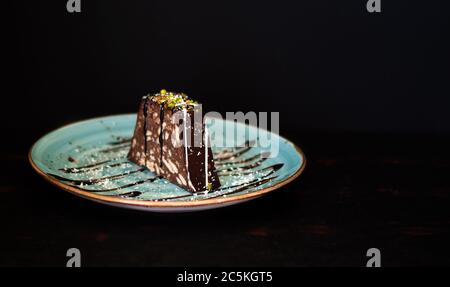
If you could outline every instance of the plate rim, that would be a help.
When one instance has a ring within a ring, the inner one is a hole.
[[[302,159],[302,162],[298,169],[290,176],[272,186],[268,187],[249,193],[227,197],[221,197],[196,201],[140,201],[105,195],[102,195],[82,190],[64,183],[50,176],[38,167],[32,157],[32,151],[39,141],[54,132],[85,122],[110,117],[119,117],[137,115],[134,113],[128,113],[126,114],[121,114],[95,117],[70,123],[55,129],[45,134],[35,141],[29,150],[28,155],[28,160],[35,171],[48,182],[67,192],[86,199],[98,201],[103,203],[123,205],[131,207],[165,208],[189,208],[202,206],[219,205],[225,203],[239,202],[244,200],[248,200],[256,198],[282,187],[288,184],[300,176],[306,166],[307,160],[303,151],[303,150],[294,143],[278,134],[281,139],[291,144],[300,155]]]

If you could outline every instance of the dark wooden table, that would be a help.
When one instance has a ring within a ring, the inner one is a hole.
[[[73,247],[81,249],[83,266],[364,266],[367,260],[366,251],[372,247],[381,249],[382,266],[439,265],[450,265],[449,249],[450,205],[450,165],[449,138],[435,135],[419,135],[333,134],[302,132],[284,134],[303,147],[308,159],[307,168],[298,180],[264,197],[244,204],[211,211],[181,214],[158,214],[137,212],[105,206],[75,197],[50,185],[35,174],[27,162],[27,149],[34,139],[21,144],[12,142],[9,149],[3,148],[0,155],[3,165],[0,181],[0,220],[1,224],[0,249],[0,266],[65,266],[67,249]]]

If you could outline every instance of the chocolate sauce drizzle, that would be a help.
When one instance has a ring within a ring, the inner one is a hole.
[[[131,142],[131,138],[129,138],[117,137],[117,140],[113,142],[111,142],[108,144],[114,146],[119,145],[129,143]]]
[[[236,170],[231,172],[227,172],[219,173],[220,176],[235,176],[246,175],[254,173],[260,173],[264,172],[268,170],[273,170],[277,171],[283,167],[285,165],[281,163],[280,163],[257,170],[246,170],[248,171]]]
[[[240,170],[245,170],[254,168],[260,166],[270,155],[269,151],[264,153],[258,154],[248,158],[236,161],[225,162],[221,163],[217,163],[217,166],[224,166],[224,168],[216,169],[217,172],[222,172]],[[58,169],[65,173],[70,173],[74,174],[83,173],[89,171],[93,171],[106,168],[111,168],[131,164],[129,161],[113,162],[124,158],[118,158],[104,161],[93,164],[78,167],[64,168]],[[227,166],[239,164],[248,163],[258,159],[258,161],[249,165],[243,166],[239,166],[227,167]],[[111,162],[115,163],[107,164]]]
[[[251,150],[252,147],[248,146],[241,148],[234,152],[223,152],[223,151],[214,155],[215,157],[215,161],[217,162],[221,162],[234,159],[242,155]]]
[[[229,186],[223,186],[213,191],[205,190],[190,194],[172,197],[162,198],[148,201],[168,201],[205,195],[207,197],[196,200],[204,200],[233,194],[255,187],[262,185],[278,177],[276,176],[268,177],[283,167],[283,163],[276,164],[256,170],[254,169],[260,166],[270,157],[270,152],[264,152],[242,159],[233,160],[249,151],[253,142],[247,141],[243,147],[227,150],[223,150],[214,154],[218,166],[223,166],[216,171],[222,176],[236,176],[254,173],[266,173],[262,177],[240,184]],[[88,186],[104,182],[108,180],[116,180],[127,176],[133,174],[145,171],[144,166],[136,170],[129,171],[122,173],[98,178],[88,179],[72,179],[54,174],[47,174],[54,178],[66,182],[71,185],[75,186],[84,191],[95,193],[99,193],[117,191],[121,191],[128,188],[162,179],[161,175],[141,180],[110,189],[94,190],[82,188],[82,186]],[[115,167],[127,164],[132,164],[122,157],[120,157],[83,166],[59,169],[61,172],[77,174],[100,169]],[[107,152],[125,148],[125,145],[130,145],[130,139],[125,139],[115,142],[109,144],[115,147],[101,151]],[[162,124],[164,117],[164,108],[160,109],[160,135],[159,139],[161,148],[161,163],[162,165],[163,139],[163,129]],[[128,198],[133,198],[141,195],[145,192],[133,190],[135,191],[123,191],[124,193],[110,195]],[[146,132],[148,97],[144,104],[144,132]],[[145,141],[144,145],[145,151],[147,148],[147,138],[145,133],[144,136]],[[222,192],[228,190],[230,192]]]
[[[228,186],[224,186],[213,191],[200,191],[193,194],[190,194],[172,197],[163,198],[151,201],[163,201],[187,198],[193,196],[205,195],[226,190],[237,188],[237,190],[233,190],[228,193],[221,193],[216,196],[207,198],[207,199],[214,198],[239,192],[249,188],[256,187],[276,178],[277,177],[266,178],[282,168],[283,164],[277,164],[255,171],[247,172],[250,173],[270,171],[265,175],[259,179],[237,185]],[[133,171],[122,174],[95,179],[85,180],[75,180],[66,178],[52,174],[49,175],[59,180],[65,181],[72,185],[77,186],[90,185],[107,180],[115,179],[135,173],[143,171],[144,169]],[[116,191],[120,191],[126,188],[132,187],[143,184],[147,182],[152,182],[164,178],[160,176],[150,178],[138,181],[114,188],[98,190],[79,188],[81,190],[93,193],[99,193]],[[130,197],[136,197],[144,193],[140,191],[134,191],[115,195],[113,196]],[[240,172],[235,174],[240,175],[244,173]]]
[[[224,196],[225,194],[226,196],[230,195],[243,191],[249,188],[252,188],[257,187],[271,181],[272,180],[276,178],[277,177],[269,177],[271,178],[266,178],[258,180],[253,183],[248,184],[248,183],[236,189],[229,192],[215,195],[216,196],[209,197],[206,199],[212,199]]]
[[[132,187],[143,184],[147,182],[153,182],[163,178],[160,176],[156,176],[158,177],[154,177],[138,181],[128,184],[118,187],[109,189],[95,190],[91,190],[85,189],[86,191],[95,192],[108,192],[120,190],[127,188]]]
[[[103,161],[91,164],[78,167],[66,168],[62,168],[58,170],[69,173],[76,173],[77,170],[83,171],[89,169],[96,167],[101,166],[112,161],[113,160],[105,160],[107,161]]]
[[[256,142],[256,140],[246,140],[243,145],[239,146],[229,149],[222,149],[219,153],[218,151],[217,155],[231,153],[241,150],[241,149],[254,146]]]
[[[234,189],[230,191],[225,193],[220,193],[215,196],[209,197],[204,199],[208,199],[224,196],[242,191],[248,188],[256,187],[268,182],[276,178],[276,176],[267,178],[276,171],[272,171],[260,179],[255,179],[249,182],[236,185],[232,186],[222,187],[213,191],[201,191],[191,195],[191,194],[184,195],[164,198],[157,199],[152,201],[158,202],[161,201],[167,201],[179,199],[188,198],[192,196],[198,196],[212,194],[217,193],[221,191],[232,189]]]
[[[125,193],[121,194],[116,195],[122,197],[127,198],[132,198],[140,196],[143,193],[139,191],[133,191],[131,192],[130,192]]]
[[[215,162],[219,165],[223,163],[224,164],[230,163],[228,162],[242,155],[251,150],[251,146],[254,141],[249,141],[251,142],[247,142],[245,146],[237,149],[229,150],[221,150],[223,151],[213,153],[215,160]],[[126,141],[122,144],[118,144],[118,145],[114,147],[101,150],[99,152],[103,153],[107,153],[119,151],[123,149],[127,148],[131,145],[130,141]],[[146,149],[146,140],[144,144],[144,149]],[[103,163],[97,163],[94,165],[100,165]],[[144,139],[146,139],[146,135],[144,133]],[[147,125],[145,121],[144,126]],[[144,117],[145,115],[147,113],[144,113]],[[76,166],[75,168],[72,169],[76,169]]]
[[[267,158],[270,156],[270,152],[262,152],[264,153],[257,154],[253,156],[243,159],[234,161],[218,162],[214,165],[219,166],[227,166],[246,163],[251,162],[258,159]]]
[[[225,168],[220,169],[216,169],[217,172],[221,174],[221,173],[225,172],[236,171],[243,171],[251,169],[258,167],[266,160],[267,160],[267,156],[266,158],[261,158],[257,161],[253,163],[243,166],[237,166]]]
[[[49,173],[48,175],[53,177],[56,179],[63,181],[69,182],[70,184],[79,186],[86,185],[92,185],[97,184],[103,182],[107,180],[115,180],[133,174],[144,171],[146,169],[144,168],[139,168],[141,169],[130,171],[123,173],[109,176],[98,178],[82,180],[74,179],[70,179],[54,174]]]
[[[128,148],[130,145],[130,143],[126,143],[124,144],[120,144],[116,146],[100,150],[99,152],[104,154],[106,153],[110,153],[115,152],[121,150],[125,148]]]
[[[116,191],[120,191],[126,188],[132,187],[143,184],[147,182],[153,182],[162,178],[161,176],[156,176],[158,177],[154,177],[142,180],[128,184],[124,185],[114,188],[98,190],[87,189],[83,188],[78,188],[80,189],[87,192],[94,193],[99,193]],[[116,194],[113,196],[137,197],[143,193],[139,191],[132,191],[134,192],[129,192],[120,194]],[[58,179],[59,178],[52,175],[50,176],[52,176]],[[74,186],[78,186],[79,185],[71,184]]]
[[[84,172],[99,170],[105,168],[111,168],[120,166],[124,165],[128,165],[131,163],[127,161],[122,162],[118,162],[106,165],[105,164],[113,161],[115,160],[108,160],[106,161],[105,161],[94,164],[81,167],[70,168],[66,168],[58,169],[61,171],[65,173],[77,174],[80,173],[86,173]]]

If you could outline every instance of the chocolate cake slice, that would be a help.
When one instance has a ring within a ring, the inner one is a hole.
[[[191,192],[214,190],[220,187],[220,182],[215,169],[212,151],[210,147],[208,133],[202,121],[198,125],[194,121],[194,113],[198,112],[198,104],[182,93],[174,93],[163,90],[159,93],[143,97],[140,104],[135,128],[128,157],[132,162],[146,167],[151,171],[177,185],[186,189]]]

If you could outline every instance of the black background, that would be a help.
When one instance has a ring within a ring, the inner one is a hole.
[[[330,1],[130,1],[82,0],[82,13],[67,14],[65,1],[10,1],[4,4],[2,34],[4,81],[1,92],[3,137],[1,157],[4,163],[0,179],[2,231],[0,265],[65,265],[67,248],[79,247],[84,255],[84,265],[143,266],[203,265],[248,266],[328,266],[365,265],[367,248],[377,247],[382,250],[384,265],[449,265],[449,210],[450,124],[449,19],[446,1],[382,0],[382,13],[367,13],[365,0]],[[305,173],[281,192],[244,205],[208,212],[180,215],[154,215],[109,208],[75,198],[51,186],[34,174],[27,162],[27,150],[40,136],[64,124],[92,117],[136,111],[140,96],[162,89],[185,92],[204,103],[206,109],[218,111],[280,111],[281,134],[303,147],[309,162]]]
[[[448,107],[450,103],[449,38],[449,16],[443,1],[383,1],[381,14],[367,12],[365,0],[337,1],[96,1],[82,1],[82,13],[67,14],[65,1],[16,1],[13,9],[4,12],[15,15],[6,28],[12,32],[13,54],[6,57],[12,64],[9,74],[13,77],[4,93],[11,108],[2,115],[11,116],[15,106],[25,103],[21,108],[33,119],[32,128],[38,136],[47,129],[66,122],[96,116],[135,111],[140,96],[162,89],[184,91],[205,104],[207,110],[224,111],[280,111],[282,131],[306,131],[411,132],[450,133]],[[20,129],[15,121],[5,121],[8,128]]]

